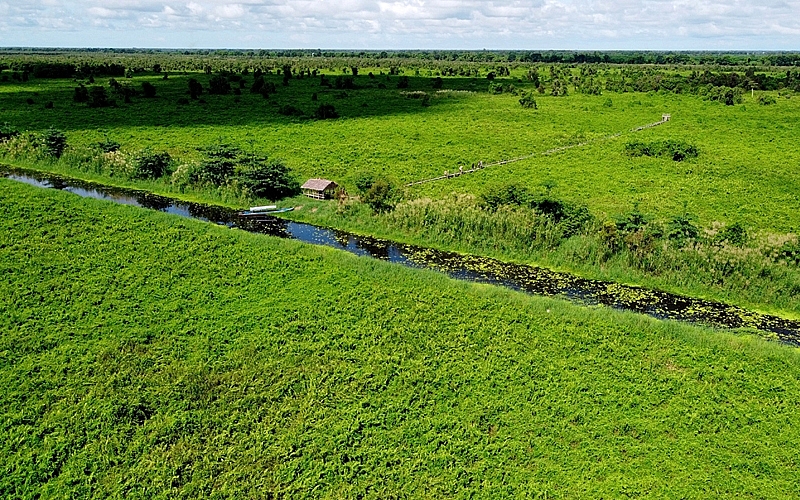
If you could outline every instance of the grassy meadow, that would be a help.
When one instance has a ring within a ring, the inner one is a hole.
[[[598,139],[586,145],[403,190],[404,199],[393,213],[377,215],[356,204],[317,203],[297,196],[282,203],[303,207],[287,215],[292,218],[406,242],[558,268],[594,278],[626,282],[714,299],[791,317],[800,316],[800,244],[796,239],[800,222],[800,187],[797,174],[800,153],[789,145],[798,141],[796,122],[800,101],[790,92],[760,91],[731,107],[693,94],[628,92],[591,95],[574,92],[560,97],[535,92],[520,68],[491,82],[484,77],[444,77],[438,90],[434,74],[387,75],[388,68],[363,67],[355,78],[330,69],[323,71],[328,82],[351,77],[355,88],[329,88],[320,84],[321,77],[293,77],[285,87],[279,74],[267,74],[264,79],[276,87],[267,99],[249,90],[254,75],[237,75],[244,82],[239,95],[200,95],[200,100],[187,99],[188,80],[195,77],[207,90],[212,76],[201,73],[139,74],[117,80],[136,90],[146,81],[156,87],[156,98],[133,97],[129,104],[117,98],[118,107],[91,108],[72,99],[75,87],[87,81],[38,79],[0,82],[0,120],[22,131],[41,132],[52,126],[65,131],[69,146],[59,162],[26,153],[5,152],[4,162],[196,200],[241,207],[268,202],[246,198],[230,187],[187,186],[175,180],[178,173],[155,180],[133,179],[98,162],[97,143],[108,140],[121,144],[121,158],[131,158],[144,149],[170,152],[178,171],[201,160],[207,147],[229,143],[245,151],[283,161],[300,179],[322,176],[340,182],[353,194],[358,176],[365,171],[403,183],[456,171],[459,166],[505,159]],[[512,183],[567,203],[586,206],[597,222],[589,234],[562,238],[538,229],[540,219],[530,216],[486,217],[474,202],[489,189]],[[626,249],[610,251],[602,229],[633,210],[662,223],[679,216],[697,226],[706,242],[685,248],[662,240],[626,243]],[[699,156],[679,162],[660,157],[633,157],[626,153],[627,143],[680,141],[696,147]],[[715,236],[733,224],[746,229],[746,244],[721,246]],[[311,117],[320,104],[333,104],[341,118],[320,120]],[[517,91],[533,91],[539,109],[524,109]],[[672,115],[669,123],[635,133],[630,129],[659,120],[664,112]],[[775,96],[774,105],[760,105],[762,96]],[[503,94],[490,93],[490,84],[504,86]],[[288,105],[303,116],[284,116]],[[110,79],[98,77],[93,85],[107,85]],[[407,88],[397,87],[407,77]]]
[[[800,489],[795,443],[800,439],[800,361],[796,350],[762,340],[603,309],[588,309],[487,286],[452,281],[436,273],[413,270],[328,249],[243,232],[163,214],[0,180],[0,401],[4,410],[0,426],[0,496],[7,498],[281,498],[524,497],[557,498],[651,496],[666,497],[789,498]]]
[[[266,81],[276,84],[277,91],[267,99],[248,91],[253,75],[245,76],[241,95],[202,95],[203,103],[191,99],[185,106],[177,102],[187,96],[187,80],[196,77],[207,89],[210,76],[195,73],[170,75],[168,81],[155,74],[118,80],[136,89],[146,80],[157,87],[156,99],[134,98],[132,103],[112,108],[92,108],[72,101],[75,80],[40,80],[0,83],[0,123],[8,123],[22,130],[40,131],[52,126],[66,131],[71,146],[89,146],[106,138],[119,142],[125,152],[149,147],[188,161],[199,156],[198,149],[219,143],[229,143],[285,162],[303,178],[319,176],[336,180],[352,190],[355,173],[368,170],[405,183],[457,170],[459,166],[510,158],[609,135],[659,120],[664,112],[673,115],[670,124],[547,156],[497,167],[452,180],[411,188],[408,196],[440,198],[452,192],[478,194],[492,184],[516,182],[535,189],[548,184],[554,194],[568,201],[585,203],[594,214],[610,216],[629,211],[634,204],[665,219],[687,207],[704,224],[741,222],[762,232],[793,233],[800,227],[797,170],[800,154],[788,145],[798,141],[795,119],[800,108],[800,100],[780,97],[775,105],[762,106],[747,94],[742,105],[728,106],[693,95],[654,93],[604,93],[600,95],[571,94],[565,97],[535,94],[538,110],[521,108],[517,94],[490,95],[486,78],[444,77],[441,90],[433,89],[432,77],[408,76],[408,88],[398,89],[399,75],[382,75],[373,67],[374,79],[365,75],[366,67],[353,79],[357,89],[330,89],[320,85],[320,77],[295,78],[283,87],[279,75],[266,75]],[[623,152],[626,141],[652,141],[664,139],[681,140],[695,145],[701,153],[697,159],[680,163],[658,158],[631,158]],[[309,119],[319,104],[332,104],[342,118],[334,120]],[[496,83],[531,89],[523,78],[496,78]],[[299,109],[304,117],[282,116],[278,110],[287,104]],[[415,91],[429,94],[429,106],[423,106],[421,99],[407,97]],[[106,85],[108,79],[98,77],[96,85]],[[328,82],[338,75],[327,74]]]

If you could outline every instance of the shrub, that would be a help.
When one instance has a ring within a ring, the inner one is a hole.
[[[190,100],[184,97],[178,99],[177,104],[182,105],[188,105]]]
[[[93,86],[89,93],[89,100],[88,105],[93,108],[108,107],[113,105],[115,101],[109,100],[109,99],[106,93],[105,87],[99,86]]]
[[[717,235],[717,241],[722,242],[727,242],[732,245],[741,247],[748,241],[749,236],[745,227],[739,221],[723,228]]]
[[[295,107],[287,104],[280,107],[278,111],[280,115],[289,116],[303,116],[305,112]]]
[[[763,94],[758,96],[757,101],[760,105],[772,105],[777,103],[777,100],[771,95],[765,94]]]
[[[400,76],[400,77],[397,84],[397,88],[400,89],[404,89],[409,87],[409,78],[406,76]]]
[[[48,101],[44,106],[45,109],[52,109],[54,108],[54,104],[53,101]]]
[[[652,218],[639,210],[638,203],[635,203],[633,208],[631,211],[616,218],[615,222],[617,230],[624,233],[630,233],[642,230],[649,224]]]
[[[109,153],[119,151],[121,146],[118,142],[105,138],[104,140],[99,142],[94,145],[104,153]]]
[[[315,118],[320,119],[334,119],[340,117],[336,110],[334,106],[330,104],[322,104],[315,110],[314,114]]]
[[[165,152],[156,152],[148,148],[140,152],[135,158],[133,164],[133,170],[130,176],[135,179],[154,179],[159,178],[168,173],[172,162],[171,156]]]
[[[514,184],[505,184],[491,187],[480,196],[480,205],[484,208],[495,211],[501,206],[506,205],[527,206],[533,198],[532,193],[525,187]]]
[[[441,89],[443,86],[443,80],[441,77],[437,77],[432,80],[432,84],[431,84],[433,89]]]
[[[694,158],[698,156],[699,152],[695,146],[681,141],[669,140],[657,141],[648,143],[642,142],[630,142],[625,145],[625,152],[630,156],[636,157],[642,156],[670,158],[674,161],[682,161],[689,158]]]
[[[231,92],[231,86],[228,80],[225,76],[221,75],[214,75],[209,82],[209,94],[218,95],[225,95]]]
[[[337,76],[334,82],[334,87],[337,89],[356,89],[353,77],[349,77]]]
[[[191,99],[198,99],[203,92],[203,86],[196,79],[192,78],[188,80],[188,88]]]
[[[376,179],[362,197],[362,201],[370,207],[375,214],[384,213],[392,211],[400,200],[400,192],[395,184],[385,179]]]
[[[372,186],[376,180],[376,176],[372,173],[367,171],[359,171],[356,175],[354,179],[354,183],[356,188],[360,195],[364,195]]]
[[[51,128],[46,131],[43,136],[43,147],[46,154],[55,158],[60,158],[67,146],[67,139],[65,134],[61,131],[51,127]]]
[[[89,90],[82,84],[74,89],[73,101],[79,103],[85,103],[89,101]]]
[[[690,240],[697,239],[700,232],[698,228],[695,224],[696,216],[685,211],[683,214],[674,217],[667,223],[666,232],[667,238],[680,244],[684,244],[686,240]]]
[[[238,148],[229,145],[221,144],[207,150],[207,159],[203,161],[192,170],[189,176],[190,182],[196,184],[208,184],[216,186],[220,186],[226,183],[233,174],[239,158],[242,154]]]
[[[253,158],[246,162],[238,177],[241,185],[250,195],[275,200],[298,194],[300,190],[300,184],[292,174],[289,168],[279,162],[264,162],[260,159]]]
[[[17,129],[9,124],[10,123],[5,122],[0,128],[0,142],[6,141],[19,135],[21,133]]]
[[[156,87],[152,84],[148,82],[143,82],[142,85],[142,92],[144,97],[147,98],[152,98],[156,97]]]
[[[519,100],[521,106],[526,109],[537,109],[537,104],[534,97],[532,92],[524,92]]]
[[[779,262],[789,265],[800,266],[800,241],[787,241],[778,249],[776,259]]]

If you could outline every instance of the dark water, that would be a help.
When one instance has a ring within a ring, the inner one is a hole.
[[[10,179],[45,188],[59,189],[83,196],[152,209],[258,233],[338,248],[355,254],[379,259],[412,267],[438,270],[456,279],[498,285],[537,295],[565,297],[587,305],[601,305],[642,313],[658,318],[699,323],[720,328],[751,328],[767,332],[765,336],[800,347],[800,322],[757,313],[738,307],[649,289],[587,279],[543,268],[508,263],[489,258],[465,255],[410,245],[289,221],[268,215],[242,216],[236,211],[221,207],[180,201],[136,190],[109,187],[39,172],[18,170],[0,166],[0,174]]]

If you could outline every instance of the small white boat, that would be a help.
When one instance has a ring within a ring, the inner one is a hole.
[[[277,209],[277,205],[270,205],[266,206],[262,206],[250,207],[249,212],[264,212],[273,211]]]
[[[280,208],[280,209],[276,207],[268,209],[263,209],[267,207],[254,207],[249,210],[238,213],[241,216],[260,216],[287,212],[292,211],[295,207],[290,207]],[[253,208],[259,208],[264,210],[253,210]]]

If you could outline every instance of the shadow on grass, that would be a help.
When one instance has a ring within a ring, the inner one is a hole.
[[[470,92],[487,92],[488,81],[481,78],[445,78],[441,89],[434,88],[434,78],[408,76],[408,87],[398,88],[400,76],[358,76],[354,78],[355,89],[337,89],[322,85],[319,77],[296,78],[289,81],[289,86],[282,86],[281,76],[267,75],[266,80],[276,85],[276,92],[265,98],[260,94],[250,92],[253,75],[244,76],[244,89],[232,81],[232,89],[239,89],[242,94],[208,95],[210,75],[201,74],[171,75],[166,81],[156,75],[116,79],[140,93],[127,103],[110,89],[107,78],[98,78],[94,84],[71,79],[53,80],[35,79],[25,83],[13,82],[0,82],[0,123],[6,122],[22,130],[41,130],[52,126],[66,131],[99,128],[171,126],[198,126],[302,123],[314,119],[315,109],[324,104],[333,105],[341,120],[396,115],[414,115],[428,113],[438,108],[455,104],[467,98]],[[74,89],[82,83],[88,87],[103,86],[110,98],[116,101],[116,107],[90,108],[87,104],[73,102]],[[188,99],[188,81],[191,77],[197,79],[205,90],[198,100]],[[156,98],[141,98],[142,82],[148,82],[156,86]],[[333,84],[337,77],[329,75],[325,79]],[[428,94],[430,99],[423,103],[423,96],[419,92]],[[298,115],[292,115],[288,107],[296,108]],[[518,83],[511,79],[500,83]],[[51,102],[52,109],[45,108]]]

